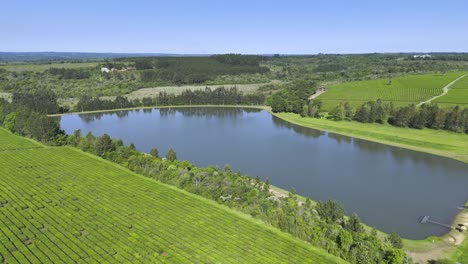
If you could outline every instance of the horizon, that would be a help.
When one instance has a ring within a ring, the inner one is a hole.
[[[330,54],[412,53],[462,53],[468,51],[464,43],[468,43],[468,35],[462,34],[468,24],[468,18],[464,12],[468,7],[468,3],[458,0],[446,0],[443,7],[436,1],[406,1],[400,0],[384,3],[361,0],[351,3],[341,0],[309,2],[304,0],[287,3],[276,1],[237,1],[233,3],[219,3],[213,0],[208,0],[194,3],[189,1],[176,1],[168,2],[141,0],[116,4],[111,1],[94,2],[86,0],[75,3],[47,0],[38,3],[30,0],[20,0],[3,4],[4,13],[0,18],[0,23],[8,26],[0,28],[0,34],[7,36],[0,44],[0,50],[7,52],[51,52],[118,53],[210,54],[238,53],[243,54],[278,54],[299,55]]]

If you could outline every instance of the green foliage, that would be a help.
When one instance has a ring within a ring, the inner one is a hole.
[[[166,159],[172,162],[176,160],[177,160],[177,156],[175,150],[174,151],[171,147],[166,154]]]
[[[102,156],[107,152],[110,152],[115,150],[115,147],[112,141],[112,140],[108,134],[103,134],[103,135],[97,138],[95,144],[95,150],[97,155]]]
[[[387,236],[387,240],[394,248],[401,249],[403,248],[403,243],[401,237],[395,232],[393,232]]]
[[[315,83],[310,81],[297,81],[288,85],[281,90],[273,94],[269,100],[273,112],[293,112],[298,114],[303,112],[303,107],[307,102],[307,98],[315,92]]]
[[[17,116],[16,112],[12,112],[8,114],[7,114],[4,120],[3,121],[3,126],[8,130],[13,132],[15,127],[16,117]]]
[[[320,201],[317,204],[316,209],[320,217],[324,219],[329,223],[342,222],[344,218],[344,209],[341,204],[334,200],[328,200],[324,202]]]
[[[159,152],[157,148],[152,148],[150,151],[150,155],[154,157],[159,158]]]

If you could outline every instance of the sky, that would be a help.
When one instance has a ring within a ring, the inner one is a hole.
[[[415,0],[376,0],[372,1],[354,0],[284,0],[280,1],[274,0],[203,0],[183,1],[133,0],[129,1],[87,0],[68,1],[40,0],[0,0],[0,51],[51,51],[84,52],[148,53],[206,54],[225,53],[262,54],[370,53],[375,52],[468,52],[468,0],[423,1]]]

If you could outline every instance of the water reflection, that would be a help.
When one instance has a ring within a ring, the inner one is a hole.
[[[277,127],[282,128],[286,128],[295,132],[308,138],[318,138],[326,134],[327,133],[319,130],[317,130],[308,128],[295,125],[285,121],[277,117],[273,116],[272,115],[272,120],[274,125]]]

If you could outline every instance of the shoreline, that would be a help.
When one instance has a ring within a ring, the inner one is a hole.
[[[280,113],[272,113],[271,107],[263,105],[178,105],[172,106],[161,106],[139,107],[90,111],[76,112],[49,115],[47,116],[53,117],[77,114],[84,114],[101,113],[147,109],[176,108],[199,107],[197,108],[208,107],[248,108],[255,109],[264,110],[268,112],[273,116],[295,125],[346,136],[365,140],[391,146],[403,148],[453,159],[466,163],[468,163],[468,159],[464,159],[458,158],[446,152],[442,153],[426,148],[420,148],[406,144],[377,139],[370,137],[362,136],[351,133],[342,132],[332,128],[318,125],[314,126],[311,122],[306,125],[298,123]],[[424,239],[416,240],[402,238],[405,245],[405,249],[409,251],[411,255],[418,259],[425,259],[421,256],[428,254],[435,249],[440,250],[442,248],[449,250],[455,249],[460,245],[453,243],[451,244],[448,240],[454,230],[454,228],[442,236],[430,236]],[[282,196],[288,196],[289,191],[272,185],[271,190],[272,194]],[[457,225],[456,220],[468,213],[466,209],[456,214],[452,221],[451,225]],[[378,237],[382,239],[388,234],[378,229]],[[296,194],[299,202],[305,202],[306,197]],[[364,227],[368,230],[372,228],[363,222]],[[446,257],[449,253],[444,251],[445,254],[441,257]],[[311,199],[312,203],[317,203]],[[463,234],[463,238],[467,235]]]

